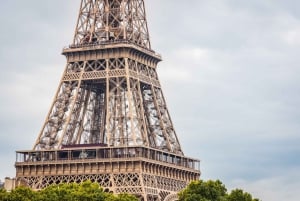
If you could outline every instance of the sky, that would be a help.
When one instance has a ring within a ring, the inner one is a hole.
[[[145,0],[152,49],[163,55],[163,60],[158,66],[159,78],[176,131],[185,155],[201,160],[201,179],[220,179],[228,189],[241,188],[264,201],[299,201],[300,177],[300,87],[300,1],[294,0],[187,0]],[[14,177],[15,151],[32,149],[50,107],[66,62],[61,53],[63,47],[71,44],[73,36],[79,8],[80,0],[0,0],[0,22],[1,26],[0,37],[0,129],[0,178],[3,182],[5,176]]]

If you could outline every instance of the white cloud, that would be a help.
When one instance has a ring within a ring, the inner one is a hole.
[[[209,59],[210,55],[210,53],[208,49],[201,48],[197,47],[193,47],[189,49],[187,48],[181,49],[177,49],[173,51],[174,56],[175,56],[180,59],[186,60],[190,62],[197,63],[197,64],[201,63],[206,60]]]
[[[282,38],[283,36],[283,40],[287,42],[287,44],[291,45],[292,46],[296,46],[300,45],[300,28],[293,29],[288,31],[286,31],[284,32]]]

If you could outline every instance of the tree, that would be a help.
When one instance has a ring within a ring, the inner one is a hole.
[[[98,183],[94,183],[90,181],[86,181],[84,182],[79,184],[75,183],[52,185],[40,191],[39,192],[38,201],[138,201],[138,200],[135,196],[126,194],[114,195],[110,193],[104,192],[102,188],[100,187]]]
[[[227,197],[227,201],[260,201],[257,199],[253,199],[251,195],[251,194],[248,193],[243,191],[244,190],[238,189],[234,189],[236,190],[232,190],[230,194]]]
[[[103,201],[110,196],[109,193],[105,193],[98,183],[92,183],[91,181],[87,181],[79,184],[75,183],[52,185],[44,189],[39,192],[41,200],[46,201]]]
[[[7,191],[1,188],[0,191],[0,201],[8,201],[9,195]]]
[[[75,201],[103,201],[108,197],[109,197],[108,193],[105,193],[98,183],[92,183],[91,181],[87,181],[82,183],[81,183],[76,190],[72,192],[72,196],[74,200]]]
[[[57,200],[64,201],[73,201],[72,194],[72,192],[76,191],[78,188],[78,184],[72,183],[70,184],[64,184],[52,185],[40,191],[39,192],[40,197],[39,195],[40,200],[45,201],[59,201]]]
[[[16,188],[16,189],[9,193],[9,199],[7,200],[12,201],[32,201],[36,200],[37,195],[38,194],[29,188],[27,187],[20,187]]]
[[[105,200],[106,201],[138,201],[138,198],[133,195],[127,194],[126,193],[124,194],[115,195],[109,194],[112,195]]]
[[[138,201],[138,198],[133,195],[128,194],[124,194],[114,195],[110,193],[104,192],[98,183],[94,183],[90,181],[87,181],[79,184],[75,183],[52,185],[42,190],[38,191],[33,191],[32,189],[25,187],[19,187],[9,193],[4,190],[5,189],[0,189],[0,201]],[[228,194],[225,186],[222,182],[218,180],[214,181],[210,180],[206,181],[201,180],[192,182],[183,190],[178,194],[179,198],[179,201],[260,201],[257,199],[253,199],[251,194],[247,193],[240,189],[233,190]]]
[[[227,190],[222,182],[218,180],[214,181],[210,180],[206,182],[201,180],[197,181],[195,181],[190,183],[190,185],[178,194],[179,196],[179,201],[224,201]]]
[[[252,194],[247,193],[240,189],[236,189],[232,191],[229,195],[225,186],[222,182],[218,180],[214,181],[210,180],[206,181],[198,180],[200,181],[195,181],[190,183],[187,187],[178,194],[179,198],[179,201],[260,201],[257,199],[253,199],[251,195]]]

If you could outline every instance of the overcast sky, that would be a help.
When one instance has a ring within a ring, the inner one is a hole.
[[[164,60],[158,66],[159,76],[176,131],[186,155],[201,159],[202,179],[220,179],[229,189],[239,187],[266,201],[299,201],[300,177],[300,41],[300,1],[293,0],[145,0],[152,47],[155,51],[162,54]],[[1,26],[0,37],[0,94],[0,136],[0,180],[6,176],[15,177],[14,163],[16,150],[31,149],[38,135],[58,86],[59,81],[65,66],[65,58],[60,54],[63,47],[71,43],[76,23],[80,0],[0,0],[0,22]]]

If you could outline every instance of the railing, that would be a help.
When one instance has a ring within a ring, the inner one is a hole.
[[[108,41],[94,42],[79,44],[73,44],[63,48],[63,52],[65,52],[67,50],[78,48],[88,48],[95,49],[100,47],[103,48],[107,45],[125,44],[132,45],[136,46],[136,47],[140,48],[144,51],[146,51],[152,54],[153,54],[158,57],[161,58],[161,55],[152,50],[147,48],[143,46],[133,42],[129,40],[121,39],[116,40]]]
[[[135,158],[144,158],[160,162],[167,163],[178,166],[196,170],[200,170],[200,161],[195,159],[185,157],[185,156],[175,154],[155,149],[144,147],[88,147],[80,147],[64,148],[60,150],[56,150],[26,151],[18,151],[16,158],[16,165],[25,165],[40,163],[50,163],[79,161],[95,161],[118,160],[131,160]]]

